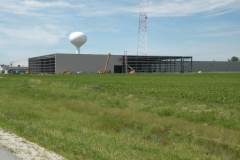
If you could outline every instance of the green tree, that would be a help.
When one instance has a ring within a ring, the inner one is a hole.
[[[227,60],[230,62],[239,62],[239,58],[235,56],[234,56],[230,59]]]

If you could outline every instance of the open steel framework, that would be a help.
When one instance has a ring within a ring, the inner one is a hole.
[[[55,54],[50,54],[52,55],[38,56],[40,57],[29,58],[29,72],[33,74],[45,73],[54,74],[55,72]]]
[[[128,65],[126,70],[125,66],[126,66],[123,62],[122,65],[122,70],[124,74],[127,71],[128,74],[131,70],[130,68],[131,66],[137,73],[146,72],[146,73],[159,72],[178,72],[182,73],[187,72],[192,72],[192,57],[190,56],[122,56],[123,61],[128,63],[127,64],[130,66],[129,68]],[[124,58],[127,57],[127,59]]]

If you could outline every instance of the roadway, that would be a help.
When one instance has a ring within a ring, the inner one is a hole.
[[[20,158],[19,158],[15,155],[6,149],[1,146],[0,147],[0,160],[20,160]]]

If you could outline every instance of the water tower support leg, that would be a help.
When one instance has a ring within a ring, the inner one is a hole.
[[[80,54],[80,47],[76,47],[76,54]]]

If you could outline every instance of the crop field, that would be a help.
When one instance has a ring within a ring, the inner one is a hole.
[[[120,160],[129,160],[190,159],[226,159],[230,160],[240,159],[240,73],[199,73],[179,74],[174,74],[110,74],[102,75],[92,74],[58,75],[0,75],[0,127],[38,144],[71,160],[79,159]]]

